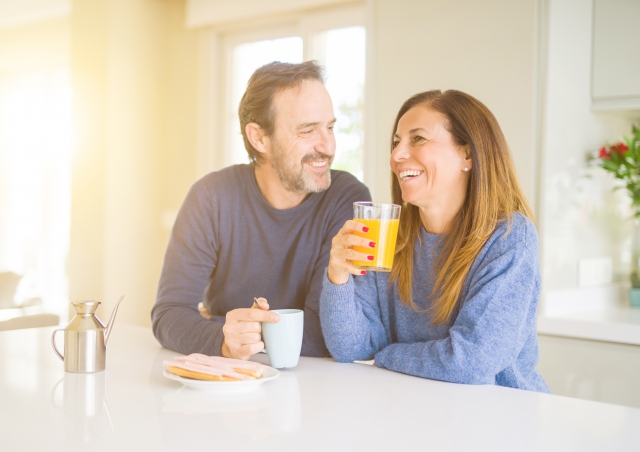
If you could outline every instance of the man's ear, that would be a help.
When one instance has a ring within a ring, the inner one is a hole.
[[[267,153],[270,147],[270,141],[264,132],[264,130],[256,123],[248,123],[245,128],[245,132],[249,141],[254,148],[255,149],[262,154]]]

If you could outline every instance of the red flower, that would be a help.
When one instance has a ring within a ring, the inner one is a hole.
[[[623,142],[619,142],[611,146],[611,151],[616,152],[618,155],[623,156],[626,151],[628,150],[628,146],[624,143]]]
[[[622,142],[618,142],[610,146],[604,146],[599,149],[598,157],[601,159],[611,159],[611,153],[614,152],[618,155],[622,157],[629,148],[626,144]]]

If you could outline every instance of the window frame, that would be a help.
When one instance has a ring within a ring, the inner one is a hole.
[[[367,26],[366,4],[365,2],[279,15],[277,18],[268,18],[209,28],[200,32],[199,84],[198,139],[198,153],[196,173],[199,177],[207,173],[227,166],[233,163],[232,136],[228,122],[230,109],[237,109],[238,105],[231,105],[231,93],[229,82],[231,78],[233,48],[237,45],[250,42],[296,36],[302,37],[303,43],[303,60],[317,59],[323,64],[323,58],[314,42],[318,34],[333,29],[355,26],[363,26],[368,40],[370,36]],[[366,57],[365,82],[365,105],[367,105],[370,63]],[[364,116],[365,128],[362,159],[367,150],[367,120],[369,108],[365,107]],[[363,161],[365,183],[373,173],[369,169],[367,164]],[[369,55],[369,43],[367,43],[367,58]]]

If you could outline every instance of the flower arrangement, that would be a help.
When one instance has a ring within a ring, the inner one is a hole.
[[[629,292],[630,305],[640,307],[640,181],[640,128],[633,125],[631,138],[625,137],[619,142],[601,147],[596,158],[597,164],[622,182],[616,189],[625,187],[631,199],[631,207],[633,211],[633,217],[636,219],[632,241],[631,277],[631,288]]]
[[[631,205],[634,213],[634,218],[640,218],[640,129],[634,125],[632,128],[632,134],[631,138],[624,137],[622,141],[609,145],[604,146],[599,149],[597,160],[598,165],[607,171],[613,174],[614,177],[622,181],[632,201]]]

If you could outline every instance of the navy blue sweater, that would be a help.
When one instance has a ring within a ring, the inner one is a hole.
[[[266,297],[272,309],[292,308],[305,309],[305,319],[302,354],[308,356],[327,356],[327,351],[321,334],[318,307],[324,269],[327,265],[332,239],[347,219],[353,218],[353,201],[371,200],[368,189],[349,173],[331,170],[332,181],[328,190],[311,194],[297,207],[282,210],[272,207],[261,194],[252,167],[248,165],[236,165],[206,175],[192,186],[177,216],[166,252],[155,305],[152,311],[152,325],[155,336],[164,347],[186,354],[197,352],[209,355],[220,355],[224,335],[222,329],[227,312],[234,309],[252,307],[254,297]],[[203,319],[196,306],[201,300],[214,316],[211,320]]]

